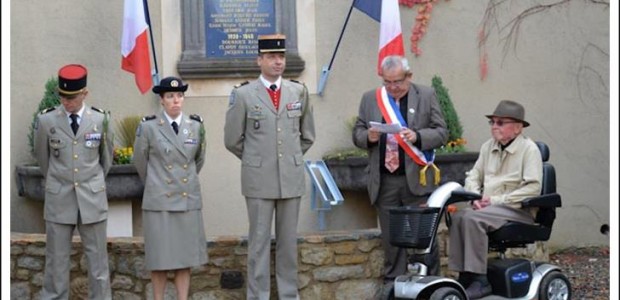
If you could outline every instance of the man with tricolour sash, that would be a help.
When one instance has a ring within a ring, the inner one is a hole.
[[[356,146],[368,150],[369,162],[368,190],[371,203],[377,210],[382,231],[382,244],[385,254],[384,282],[392,281],[398,276],[406,273],[407,259],[406,249],[392,246],[389,242],[389,208],[399,206],[424,204],[439,183],[440,171],[434,164],[434,149],[441,146],[447,141],[448,133],[441,109],[433,88],[412,83],[412,74],[407,59],[401,56],[387,56],[382,62],[381,67],[382,87],[366,92],[361,99],[358,116],[353,132],[353,141]],[[429,268],[429,275],[439,274],[439,253],[435,242],[430,254],[415,258],[423,261]]]

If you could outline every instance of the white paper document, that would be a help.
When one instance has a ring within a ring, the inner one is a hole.
[[[369,123],[371,127],[372,128],[376,128],[379,132],[384,133],[392,133],[390,134],[398,133],[400,132],[402,128],[400,124],[398,123],[387,124],[371,121]]]

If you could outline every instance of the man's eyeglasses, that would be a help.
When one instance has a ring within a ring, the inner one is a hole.
[[[488,122],[489,125],[493,126],[495,123],[498,127],[502,127],[505,124],[513,123],[517,123],[516,121],[502,120],[500,119],[495,121],[491,119],[489,119]]]
[[[402,79],[393,81],[389,81],[385,80],[383,81],[383,85],[387,87],[387,86],[396,85],[400,85],[406,81],[407,79],[407,77],[405,77]]]

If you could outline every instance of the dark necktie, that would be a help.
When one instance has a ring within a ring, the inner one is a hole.
[[[269,88],[274,92],[277,90],[277,85],[275,84],[271,84]]]
[[[173,131],[174,129],[175,134],[178,134],[178,125],[174,120],[171,125],[172,125]]]
[[[78,121],[77,123],[78,115],[76,114],[71,114],[70,117],[72,121],[70,125],[71,125],[72,130],[74,134],[78,134],[77,133],[79,126]]]

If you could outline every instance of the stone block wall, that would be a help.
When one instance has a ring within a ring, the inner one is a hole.
[[[298,238],[299,267],[298,282],[301,299],[375,299],[382,287],[383,253],[380,243],[380,232],[376,229],[358,231],[336,232],[325,232],[303,235]],[[192,269],[190,288],[190,299],[245,299],[245,281],[247,254],[247,237],[220,236],[208,239],[209,261],[207,265]],[[152,287],[150,281],[150,273],[144,269],[144,257],[143,238],[108,238],[108,249],[112,291],[114,299],[152,299]],[[40,299],[45,261],[45,235],[12,233],[10,270],[11,282],[11,299]],[[74,237],[71,255],[71,299],[87,299],[88,285],[86,260],[79,237]],[[451,276],[455,275],[447,272],[447,231],[444,226],[439,232],[442,273]],[[542,258],[546,257],[546,250],[541,244],[536,247],[521,250],[521,254]],[[166,295],[166,299],[176,299],[176,291],[172,282],[173,276],[170,272]],[[272,300],[277,297],[272,264]]]
[[[383,257],[378,230],[365,230],[365,231],[325,233],[299,236],[299,269],[298,282],[302,299],[371,299],[380,289],[382,282]],[[190,299],[245,299],[245,281],[247,254],[247,238],[234,236],[222,236],[208,239],[208,247],[209,261],[207,265],[192,269],[190,288]],[[152,299],[152,287],[150,281],[150,273],[144,269],[144,259],[143,238],[108,238],[108,251],[113,299]],[[40,299],[45,261],[45,235],[11,233],[11,299]],[[88,284],[86,260],[79,237],[74,237],[71,255],[71,299],[87,299]],[[173,282],[173,273],[170,273],[166,295],[166,299],[176,299],[176,293]],[[276,299],[275,280],[272,276],[272,298]]]

